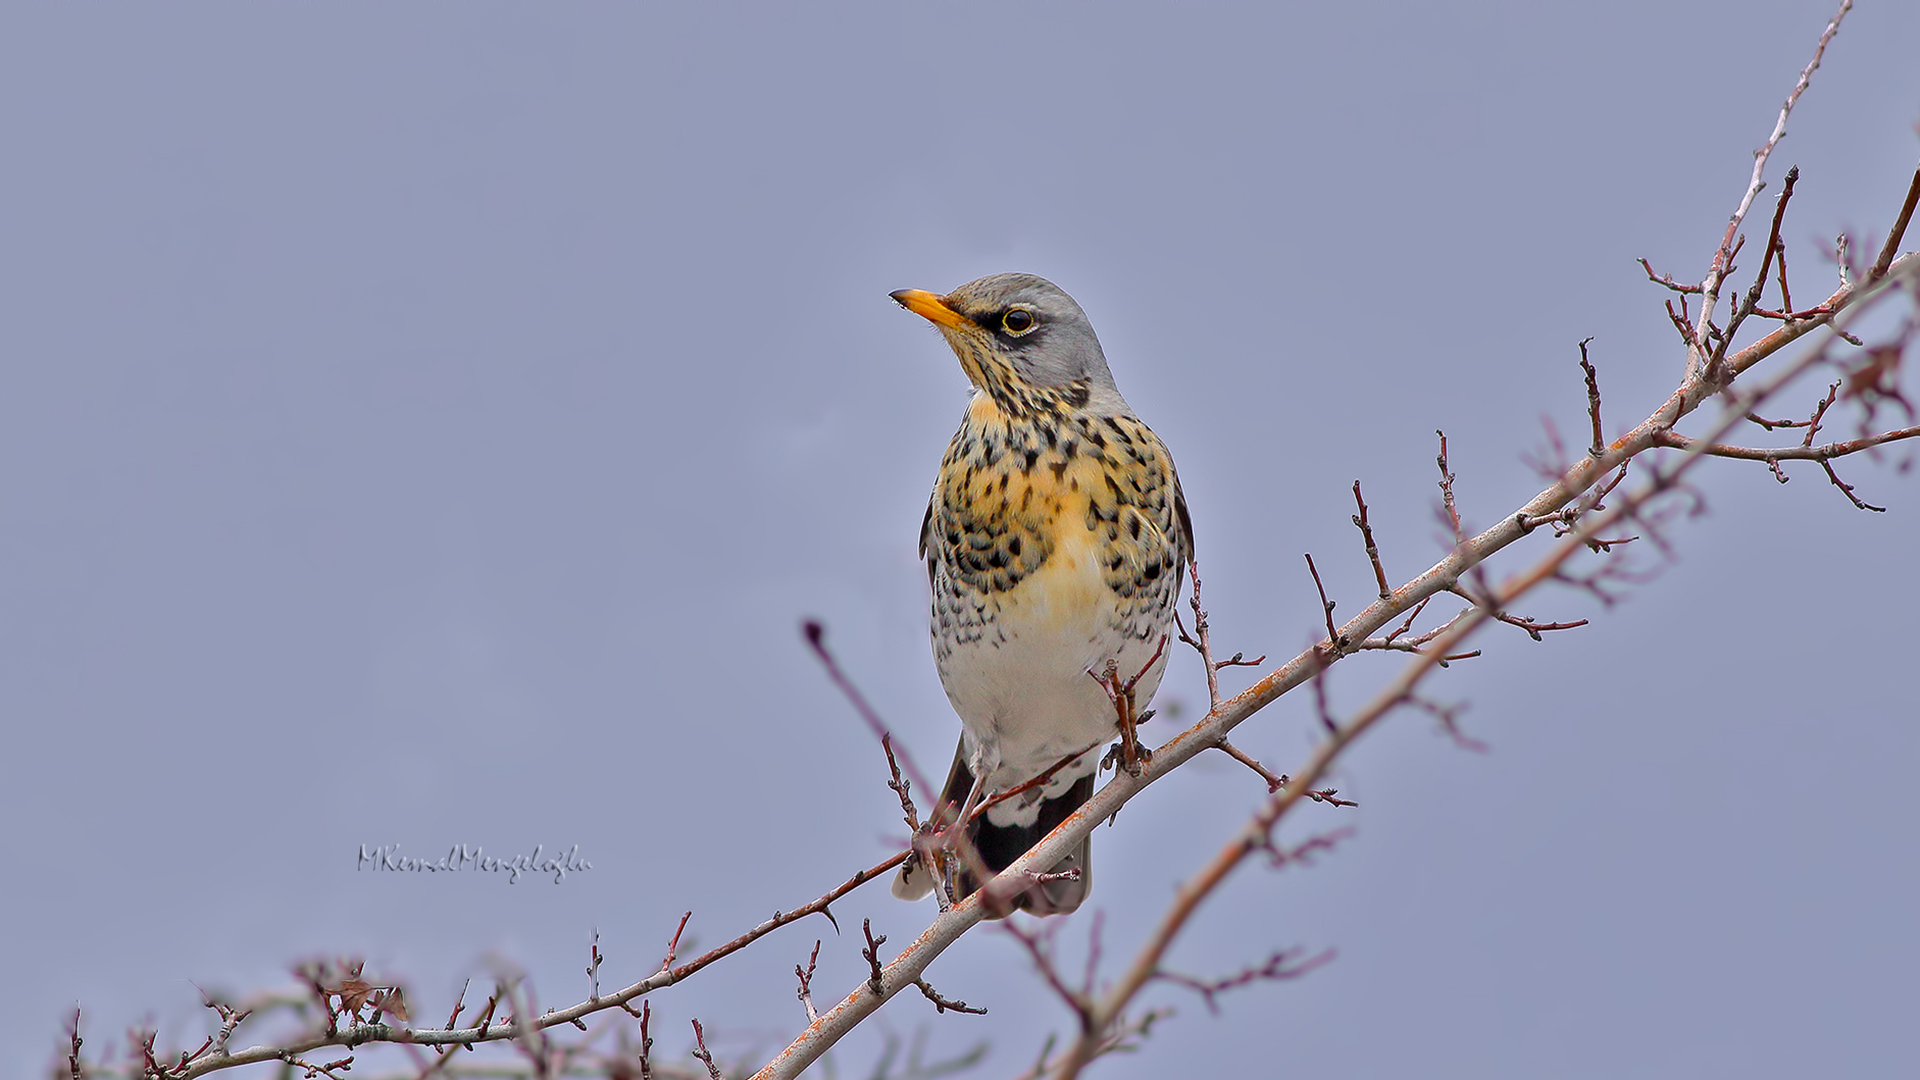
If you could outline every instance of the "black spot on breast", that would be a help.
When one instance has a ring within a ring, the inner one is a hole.
[[[1008,553],[1012,556],[1017,557],[1021,554],[1022,548],[1022,539],[1018,534],[1009,539],[1007,547]]]
[[[1030,472],[1036,463],[1039,455],[1039,450],[1032,448],[1028,448],[1025,452],[1025,460],[1024,471]]]
[[[1062,477],[1067,467],[1067,461],[1050,462],[1050,468],[1054,474],[1056,480]],[[1077,491],[1077,478],[1073,483]]]

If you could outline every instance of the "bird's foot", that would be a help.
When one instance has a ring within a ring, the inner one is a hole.
[[[1140,742],[1137,731],[1139,725],[1152,717],[1153,711],[1138,712],[1135,689],[1141,677],[1157,662],[1167,643],[1163,636],[1160,647],[1141,670],[1129,678],[1121,679],[1116,660],[1109,659],[1100,673],[1088,672],[1106,693],[1114,707],[1120,740],[1118,746],[1102,762],[1103,769],[1116,760],[1133,777],[1139,777],[1151,759],[1151,751]]]

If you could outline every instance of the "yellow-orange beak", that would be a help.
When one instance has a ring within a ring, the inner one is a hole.
[[[975,324],[969,319],[949,307],[941,296],[924,290],[905,289],[890,293],[890,298],[908,310],[942,327],[958,330],[975,328]]]

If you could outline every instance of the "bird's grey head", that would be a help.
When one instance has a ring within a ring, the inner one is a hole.
[[[932,322],[942,332],[974,385],[1008,406],[1006,397],[1025,398],[1033,391],[1086,389],[1084,404],[1098,411],[1125,411],[1097,338],[1083,310],[1065,291],[1043,278],[1022,272],[987,276],[961,286],[942,296],[919,290],[902,290],[890,294],[895,301]]]

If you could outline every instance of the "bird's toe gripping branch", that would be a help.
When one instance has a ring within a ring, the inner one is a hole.
[[[1170,638],[1163,634],[1155,651],[1141,668],[1130,677],[1123,679],[1120,675],[1117,661],[1109,658],[1099,673],[1089,670],[1088,674],[1103,690],[1114,707],[1120,740],[1117,747],[1100,762],[1103,769],[1116,761],[1133,777],[1140,776],[1144,765],[1152,760],[1152,751],[1139,741],[1137,728],[1154,716],[1154,710],[1138,711],[1136,689],[1139,682],[1162,658]]]

